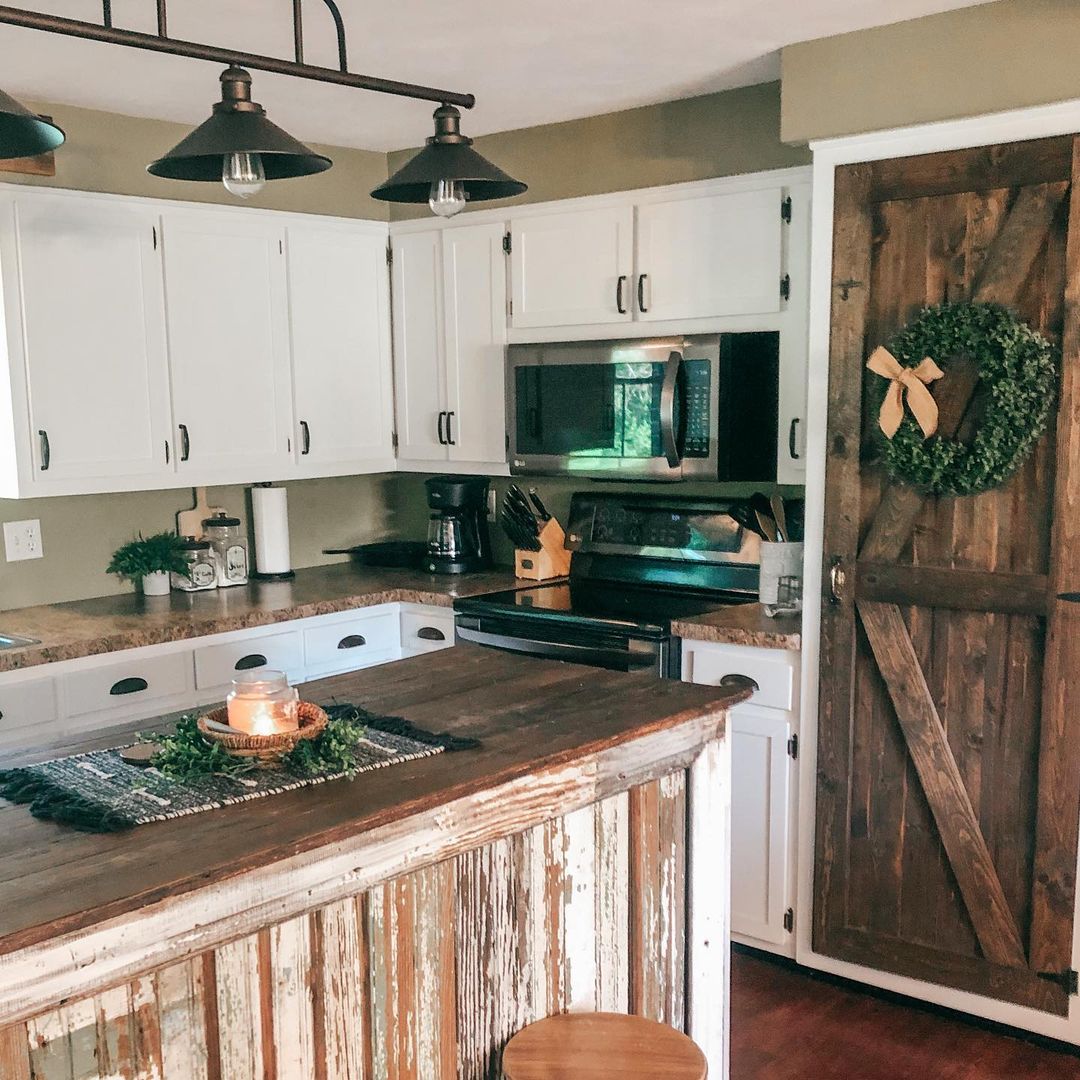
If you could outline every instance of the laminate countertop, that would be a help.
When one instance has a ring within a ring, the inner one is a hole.
[[[431,575],[417,571],[338,564],[297,570],[294,580],[286,582],[253,582],[247,586],[188,593],[175,591],[164,597],[146,597],[133,593],[0,612],[0,632],[38,640],[39,644],[0,651],[0,672],[162,643],[274,624],[280,622],[395,602],[407,602],[451,607],[456,598],[530,586],[536,583],[517,579],[509,568],[461,575]]]
[[[801,616],[787,615],[769,618],[759,603],[726,606],[707,613],[678,620],[672,624],[672,632],[685,640],[799,651],[801,647]]]

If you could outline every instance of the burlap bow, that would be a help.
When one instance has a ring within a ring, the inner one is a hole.
[[[938,422],[938,406],[928,388],[929,384],[943,377],[943,373],[931,357],[926,357],[914,368],[904,367],[884,346],[878,346],[867,362],[867,368],[877,374],[892,381],[879,411],[879,425],[886,437],[892,440],[903,419],[905,395],[907,405],[926,437],[936,433]]]

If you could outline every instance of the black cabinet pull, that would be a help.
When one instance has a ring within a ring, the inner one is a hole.
[[[111,696],[121,696],[141,692],[148,689],[148,683],[144,678],[138,677],[129,677],[120,680],[113,684],[109,692]]]
[[[307,455],[310,453],[311,445],[309,424],[305,421],[301,419],[300,423],[302,438],[302,444],[301,455]]]
[[[234,665],[234,670],[246,670],[259,667],[266,666],[268,662],[266,657],[262,654],[254,653],[240,658]]]
[[[190,454],[190,440],[187,425],[181,423],[178,426],[181,437],[181,449],[180,460],[184,462],[188,461]]]
[[[721,677],[718,685],[723,686],[740,686],[748,685],[755,693],[759,691],[760,687],[756,680],[746,675],[731,673]]]
[[[456,441],[452,433],[452,418],[456,415],[454,411],[451,411],[446,414],[446,429],[448,445],[452,446],[456,445]]]
[[[352,634],[344,637],[340,640],[337,646],[338,650],[350,649],[360,647],[366,645],[366,640],[362,635]]]
[[[435,627],[426,626],[420,628],[417,632],[417,637],[424,640],[437,641],[446,641],[445,635],[442,631]]]
[[[626,310],[623,298],[623,287],[627,280],[627,275],[623,274],[618,276],[616,286],[616,305],[618,314],[625,314]]]
[[[799,460],[800,456],[797,451],[796,447],[797,431],[797,427],[799,423],[799,417],[791,419],[789,430],[789,455],[792,460]]]
[[[38,433],[40,442],[41,454],[41,461],[40,470],[44,471],[49,469],[51,460],[51,451],[49,439],[47,431],[39,429]]]
[[[643,273],[638,275],[637,291],[638,307],[640,312],[645,313],[649,310],[645,305],[644,296],[644,291],[645,281],[649,275]]]
[[[444,422],[446,418],[446,411],[444,410],[439,412],[438,417],[438,440],[441,445],[447,445],[447,444],[444,432]]]

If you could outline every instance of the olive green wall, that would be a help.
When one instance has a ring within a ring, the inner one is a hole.
[[[804,148],[783,145],[779,138],[780,83],[769,83],[561,123],[480,136],[474,143],[477,149],[504,170],[530,185],[524,196],[497,205],[538,202],[703,179],[809,163],[810,155]],[[391,220],[425,216],[428,208],[392,205]],[[393,151],[389,157],[391,173],[401,167],[416,150]],[[463,130],[468,134],[468,115],[463,118]]]
[[[782,138],[788,142],[859,133],[1049,103],[1080,96],[1080,4],[1075,0],[1001,0],[991,3],[786,47],[782,53]]]

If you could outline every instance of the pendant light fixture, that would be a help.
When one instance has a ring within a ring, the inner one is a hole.
[[[527,190],[527,184],[510,177],[472,148],[472,139],[460,134],[460,111],[452,105],[442,104],[434,112],[435,134],[427,139],[425,147],[384,183],[370,193],[373,198],[390,202],[421,204],[426,202],[437,216],[450,217],[464,209],[466,203],[511,197]]]
[[[7,159],[36,156],[57,149],[65,140],[65,134],[62,129],[50,121],[38,116],[11,96],[0,90],[0,159]]]
[[[221,74],[222,100],[214,104],[212,115],[164,156],[147,167],[149,173],[158,177],[197,182],[223,182],[229,193],[246,199],[261,190],[266,181],[315,174],[331,168],[332,159],[316,153],[270,121],[261,105],[251,99],[251,75],[239,66],[230,66]]]

